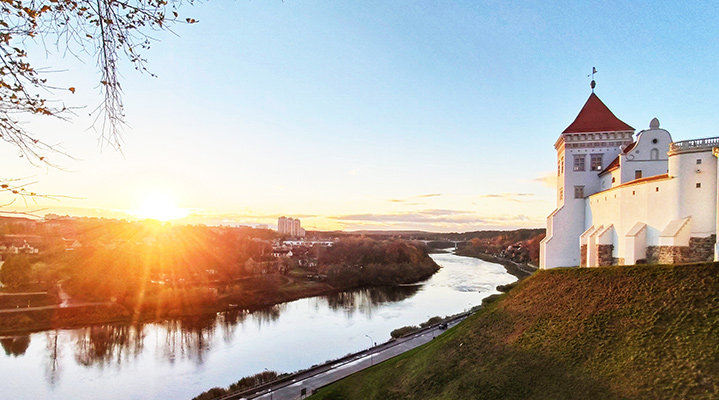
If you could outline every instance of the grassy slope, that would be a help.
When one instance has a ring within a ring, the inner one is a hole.
[[[563,269],[538,272],[502,298],[429,344],[323,389],[311,399],[528,399],[719,398],[719,262],[701,265],[612,267],[597,269]]]

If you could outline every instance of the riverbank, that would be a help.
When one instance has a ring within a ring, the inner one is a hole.
[[[701,264],[616,266],[597,268],[561,268],[540,271],[470,317],[449,335],[441,335],[429,345],[352,376],[319,391],[317,399],[382,399],[391,398],[414,399],[442,398],[525,399],[674,399],[678,398],[715,399],[719,385],[718,341],[719,323],[719,262]]]
[[[457,255],[477,258],[485,261],[500,264],[504,266],[508,273],[520,279],[526,278],[534,273],[537,270],[526,264],[519,264],[509,260],[488,254],[463,251],[459,249],[454,252]]]
[[[272,293],[252,292],[228,294],[219,297],[217,303],[210,307],[194,308],[188,311],[176,310],[161,315],[149,312],[137,313],[130,308],[117,303],[83,304],[66,307],[58,305],[0,310],[0,335],[20,335],[55,329],[69,329],[96,325],[142,323],[151,323],[176,318],[198,317],[235,309],[252,311],[304,298],[329,295],[346,290],[333,287],[329,285],[310,281],[304,286],[295,281],[285,286]]]
[[[337,381],[355,373],[414,349],[433,340],[465,319],[472,313],[467,312],[453,316],[447,317],[442,328],[439,324],[431,325],[405,336],[382,343],[361,351],[348,354],[341,358],[313,366],[307,369],[284,375],[280,378],[249,388],[236,391],[220,388],[214,388],[197,396],[192,400],[229,400],[254,399],[271,393],[271,397],[286,398],[295,398],[299,393],[301,397],[304,389],[306,395],[311,395],[319,388]]]
[[[56,329],[69,329],[95,325],[151,323],[172,319],[208,316],[230,310],[245,310],[249,312],[305,298],[320,296],[329,296],[342,292],[371,287],[389,287],[394,285],[389,284],[373,285],[333,285],[320,281],[295,276],[265,275],[252,279],[248,279],[239,286],[240,290],[218,295],[216,301],[210,304],[196,305],[189,307],[167,309],[160,311],[153,309],[137,309],[131,305],[110,302],[79,304],[71,306],[49,305],[38,307],[12,308],[4,310],[0,309],[0,335],[20,335]],[[419,282],[428,279],[431,275],[422,277]]]

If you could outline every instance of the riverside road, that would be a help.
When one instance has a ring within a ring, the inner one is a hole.
[[[353,354],[338,360],[323,364],[264,385],[245,391],[233,393],[220,399],[224,400],[255,399],[270,400],[287,400],[300,399],[310,395],[315,390],[336,381],[429,342],[445,331],[435,324],[434,326],[420,330],[414,334],[376,346],[365,351]],[[465,314],[448,321],[448,328],[453,327],[468,316]]]

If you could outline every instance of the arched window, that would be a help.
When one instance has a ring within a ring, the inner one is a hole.
[[[658,160],[659,158],[659,152],[657,148],[652,148],[650,154],[650,160]]]

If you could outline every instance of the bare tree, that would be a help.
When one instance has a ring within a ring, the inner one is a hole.
[[[47,49],[51,44],[57,51],[80,58],[95,57],[100,76],[98,84],[104,98],[91,114],[95,117],[93,126],[98,132],[102,144],[119,150],[122,144],[121,131],[124,121],[121,84],[118,78],[118,63],[123,56],[141,72],[148,72],[143,54],[153,42],[152,31],[169,30],[174,23],[196,23],[192,18],[181,19],[177,11],[183,0],[0,0],[0,138],[15,147],[33,164],[49,164],[48,154],[60,152],[55,146],[41,140],[21,124],[23,116],[34,115],[49,116],[64,119],[72,115],[72,110],[61,102],[47,98],[61,91],[76,92],[74,87],[56,87],[28,61],[28,44],[39,42]],[[196,0],[184,0],[191,4]]]

